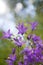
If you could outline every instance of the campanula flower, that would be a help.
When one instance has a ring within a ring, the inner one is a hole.
[[[9,65],[15,65],[13,64],[16,59],[16,55],[11,54],[6,61],[8,64]]]
[[[31,29],[34,30],[35,30],[38,24],[38,22],[32,22],[30,23],[31,25]]]
[[[29,41],[31,39],[32,35],[28,35],[27,38]]]
[[[29,54],[31,50],[29,48],[25,48],[19,53],[22,54],[26,54],[27,56],[28,52]]]
[[[14,43],[19,47],[21,47],[23,43],[24,42],[19,39],[14,38]]]
[[[34,34],[32,36],[32,40],[37,41],[41,40],[40,39],[40,37]]]
[[[23,36],[24,32],[25,34],[27,30],[27,26],[26,28],[22,22],[20,25],[20,22],[17,28],[19,32],[18,33],[18,34],[22,34]]]
[[[6,61],[8,64],[9,65],[14,65],[14,63],[16,60],[15,48],[12,49],[12,54],[10,54]]]
[[[13,60],[7,60],[5,61],[9,64],[7,65],[14,65],[12,61]]]
[[[23,60],[24,58],[24,64],[30,64],[39,63],[43,63],[43,58],[42,57],[43,55],[41,50],[37,48],[33,48],[32,50],[26,49],[22,50],[24,51],[21,53],[25,55],[24,56]],[[24,53],[25,53],[26,54],[24,54]]]
[[[13,61],[17,60],[16,59],[16,54],[9,54],[11,55],[7,58],[10,59]]]
[[[9,38],[13,35],[10,33],[10,28],[7,32],[3,32],[3,38]]]
[[[27,39],[29,40],[27,41],[31,40],[32,41],[32,45],[30,42],[30,45],[35,46],[39,46],[39,44],[42,44],[42,41],[40,37],[34,34],[30,35],[29,34]]]

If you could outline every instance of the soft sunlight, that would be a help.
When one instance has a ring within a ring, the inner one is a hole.
[[[7,11],[7,7],[5,2],[2,0],[0,0],[0,15],[6,14],[4,13]]]
[[[17,33],[17,29],[15,27],[16,24],[14,23],[15,19],[13,16],[13,15],[10,11],[9,7],[8,6],[4,0],[0,0],[0,30],[5,31],[6,32],[9,28],[11,31],[11,32],[16,34]],[[16,31],[16,32],[15,33],[15,31]]]
[[[15,11],[17,13],[21,11],[23,7],[22,2],[21,4],[20,2],[16,4]]]

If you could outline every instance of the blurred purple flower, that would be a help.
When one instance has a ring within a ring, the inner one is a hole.
[[[3,32],[3,38],[9,38],[13,35],[10,33],[10,28],[7,32]]]
[[[38,47],[42,50],[43,50],[43,43],[41,43],[43,42],[39,43]]]
[[[9,65],[13,65],[13,64],[16,60],[16,55],[14,54],[10,54],[10,55],[6,61],[8,64]]]
[[[16,60],[15,48],[12,49],[12,54],[10,54],[6,61],[8,64],[9,65],[14,65],[14,63]]]
[[[14,62],[16,59],[16,54],[10,54],[9,59],[10,59]]]
[[[26,55],[32,51],[28,48],[24,48],[20,53],[21,54],[26,54]]]
[[[37,25],[38,25],[38,22],[32,22],[30,23],[31,25],[32,30],[35,30]]]
[[[14,43],[19,47],[21,47],[23,43],[20,39],[18,39],[14,38]]]
[[[32,35],[28,35],[27,38],[29,41],[31,39]]]
[[[19,32],[18,33],[18,34],[22,34],[23,36],[24,32],[25,34],[27,30],[27,26],[26,28],[22,22],[20,25],[20,22],[17,28]]]
[[[24,61],[24,65],[29,65],[28,62],[29,61]]]
[[[24,65],[22,61],[20,61],[19,60],[18,65]]]
[[[34,48],[31,50],[30,50],[27,48],[25,48],[22,52],[22,54],[24,55],[24,59],[23,57],[24,60],[24,64],[26,65],[27,63],[29,65],[30,64],[39,63],[43,63],[43,57],[42,59],[43,56],[42,51],[37,47],[35,48]]]
[[[32,36],[32,40],[35,41],[39,41],[40,39],[40,37],[35,35],[34,33]]]
[[[7,60],[5,61],[9,64],[7,65],[14,65],[12,61],[13,60]]]
[[[15,54],[16,49],[14,47],[12,50],[12,54]]]
[[[28,35],[28,38],[26,39],[31,40],[33,44],[32,44],[33,47],[34,45],[39,46],[40,44],[42,44],[42,41],[41,38],[39,36],[35,35],[36,34]],[[31,45],[31,44],[30,44]]]
[[[42,41],[40,37],[34,34],[32,36],[33,45],[34,43],[36,46],[37,48],[37,46],[41,48],[43,47]]]
[[[28,62],[28,56],[26,55],[24,55],[24,61],[26,61],[27,60]]]

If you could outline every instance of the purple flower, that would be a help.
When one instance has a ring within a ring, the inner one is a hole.
[[[24,61],[24,65],[29,65],[28,62],[29,61]]]
[[[8,64],[9,65],[14,65],[14,63],[16,60],[15,48],[12,49],[12,54],[10,54],[6,61]]]
[[[31,39],[35,41],[39,41],[40,39],[40,37],[34,34],[30,34],[32,35],[28,35],[28,40]]]
[[[15,54],[16,49],[14,47],[12,50],[12,54]]]
[[[14,40],[15,44],[19,47],[21,47],[23,43],[21,40],[14,38]]]
[[[29,52],[30,54],[31,50],[29,48],[25,48],[19,53],[22,54],[28,55]]]
[[[40,41],[38,46],[42,51],[43,49],[43,43],[40,43]]]
[[[13,35],[10,33],[10,28],[7,32],[3,32],[3,38],[9,38]]]
[[[20,25],[20,22],[17,28],[19,32],[18,33],[18,34],[22,34],[23,36],[24,32],[25,34],[27,30],[27,26],[26,28],[22,22]]]
[[[32,30],[35,30],[37,25],[38,25],[38,22],[32,22],[30,23],[31,25]]]
[[[30,34],[32,35],[28,35],[28,40],[32,39],[34,41],[39,41],[40,39],[40,37],[34,34]]]
[[[42,60],[41,58],[43,55],[42,51],[37,47],[34,49],[34,53],[33,53],[35,60],[36,64],[38,62],[42,63],[43,62],[43,58]]]
[[[39,44],[42,44],[42,41],[40,37],[34,34],[30,35],[28,35],[28,40],[31,40],[32,42],[32,46],[34,47],[35,46],[39,46]],[[31,46],[31,43],[30,44]]]
[[[42,41],[40,37],[34,34],[33,33],[31,40],[32,38],[33,44],[34,44],[39,47],[42,48],[43,46]]]
[[[22,52],[22,54],[24,55],[24,59],[23,57],[24,61],[24,65],[29,64],[39,63],[43,63],[43,54],[41,50],[37,47],[35,48],[34,48],[31,50],[30,50],[27,48],[25,48]]]
[[[24,61],[28,60],[28,56],[26,55],[24,55]]]
[[[39,41],[40,39],[40,37],[35,35],[34,33],[32,36],[32,40],[35,41]]]
[[[28,35],[27,38],[29,41],[31,39],[32,35]]]
[[[10,54],[10,55],[6,61],[8,64],[9,65],[13,65],[13,64],[16,60],[16,54]]]
[[[12,61],[13,60],[7,60],[5,61],[9,64],[7,65],[14,65]]]
[[[17,60],[16,59],[16,54],[10,54],[9,59],[11,59],[13,61]]]

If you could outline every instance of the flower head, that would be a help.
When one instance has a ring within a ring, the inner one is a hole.
[[[14,40],[15,44],[19,47],[21,47],[23,42],[21,40],[14,38]]]
[[[10,28],[7,32],[3,32],[3,38],[10,38],[12,34],[10,32]]]
[[[14,65],[14,63],[16,60],[15,48],[13,48],[12,53],[13,54],[10,54],[6,61],[8,64],[9,65]]]
[[[24,64],[30,64],[39,63],[43,63],[43,55],[41,50],[37,47],[35,48],[34,48],[31,50],[28,49],[30,48],[25,48],[22,52],[24,56],[23,58],[24,60]]]
[[[17,28],[19,32],[18,33],[18,34],[22,34],[23,36],[24,32],[25,34],[27,30],[27,26],[26,28],[23,23],[21,24],[19,24]]]
[[[30,23],[31,25],[32,30],[35,30],[37,25],[39,24],[36,22],[32,22]]]
[[[34,34],[32,36],[32,40],[37,41],[41,40],[40,39],[40,37]]]
[[[28,35],[27,38],[29,41],[31,39],[32,35]]]
[[[16,54],[11,54],[9,55],[11,56],[7,57],[13,61],[17,60],[16,59]]]
[[[25,54],[26,56],[29,52],[30,53],[31,50],[28,48],[24,48],[20,53],[21,54]]]
[[[9,64],[7,65],[13,65],[13,64],[12,60],[7,60],[5,61]]]
[[[15,55],[11,54],[10,55],[6,61],[8,64],[9,65],[13,65],[13,64],[16,60],[16,55],[14,54]]]
[[[39,46],[39,44],[42,44],[42,41],[40,37],[34,34],[30,35],[29,34],[27,39],[32,41],[32,46]],[[31,44],[30,43],[30,45],[31,45]]]

